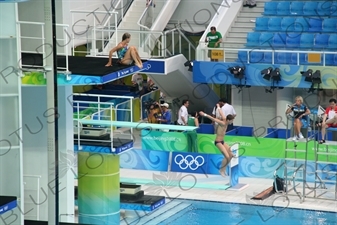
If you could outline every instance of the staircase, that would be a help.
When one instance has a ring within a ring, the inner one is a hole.
[[[119,25],[117,35],[114,33],[108,44],[105,47],[103,52],[106,53],[122,40],[123,33],[127,32],[131,34],[131,40],[129,46],[137,46],[139,54],[141,58],[146,58],[150,56],[149,52],[144,52],[139,48],[141,45],[140,40],[140,36],[141,36],[140,32],[135,31],[141,31],[141,27],[137,24],[139,20],[143,14],[146,8],[146,1],[142,0],[134,0],[128,11]],[[166,1],[156,1],[156,6],[154,10],[153,19],[155,20],[162,9]]]
[[[253,8],[246,7],[242,7],[241,11],[237,17],[236,20],[230,29],[223,41],[222,46],[226,48],[238,49],[245,48],[247,37],[247,33],[253,31],[255,24],[255,18],[262,16],[264,9],[264,3],[269,0],[258,0],[256,2],[257,6]],[[237,60],[238,56],[238,51],[227,51],[225,55],[226,62],[233,62]]]

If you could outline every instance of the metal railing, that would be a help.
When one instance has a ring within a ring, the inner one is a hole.
[[[113,143],[113,132],[117,127],[112,125],[108,127],[96,126],[92,126],[88,128],[84,128],[82,124],[78,121],[81,119],[101,120],[110,121],[117,121],[117,111],[127,111],[130,115],[130,120],[127,122],[133,122],[133,102],[134,96],[107,95],[91,94],[78,93],[74,93],[73,96],[91,97],[93,99],[87,100],[73,100],[72,102],[74,109],[74,133],[77,134],[77,141],[79,149],[81,145],[81,141],[102,142],[106,142]],[[110,133],[110,140],[100,140],[86,139],[85,132],[86,129],[96,132]],[[125,101],[121,103],[116,104],[113,100],[120,100],[123,99],[130,102],[130,108],[126,109],[118,109],[118,105],[125,103]],[[133,137],[133,130],[131,127],[131,140]],[[86,112],[85,109],[89,109],[90,112]],[[102,101],[102,97],[103,99],[109,101]],[[123,121],[122,119],[118,121]]]
[[[71,22],[73,31],[72,42],[72,54],[74,55],[77,53],[83,53],[88,54],[88,51],[75,51],[75,49],[78,45],[87,44],[91,44],[91,49],[90,53],[96,55],[97,49],[96,44],[96,40],[101,40],[102,44],[102,47],[104,47],[106,38],[110,38],[114,32],[118,32],[117,25],[118,27],[118,14],[115,10],[111,11],[95,11],[93,12],[98,15],[93,16],[92,26],[91,21],[87,21],[82,18],[75,21],[75,14],[90,14],[94,11],[85,10],[71,10]],[[79,22],[88,22],[87,24],[83,25],[78,25]],[[97,34],[97,29],[103,30],[101,33]],[[101,16],[104,15],[104,17],[101,22],[99,16]],[[76,32],[77,28],[82,29],[82,30]],[[103,32],[104,30],[108,30],[108,32]],[[121,0],[117,1],[121,3]],[[106,18],[107,14],[109,16]]]
[[[40,183],[41,175],[23,175],[24,178],[32,178],[38,180],[36,182],[37,187],[36,192],[36,202],[33,201],[32,203],[36,205],[37,209],[36,207],[36,220],[40,220],[40,204],[41,206],[40,199]],[[25,185],[27,185],[27,182],[24,182]],[[32,199],[31,195],[28,196]],[[29,205],[29,202],[28,203]]]
[[[232,48],[222,47],[214,48],[210,48],[206,46],[206,42],[199,42],[200,44],[200,48],[197,49],[196,60],[199,61],[209,61],[208,52],[211,50],[219,50],[224,52],[224,57],[223,62],[226,62],[226,58],[225,54],[228,53],[233,53],[237,54],[240,50],[246,52],[247,56],[247,62],[246,60],[242,61],[237,57],[237,63],[245,63],[249,64],[254,63],[262,63],[267,64],[269,63],[265,62],[261,59],[260,61],[254,62],[251,61],[251,53],[254,52],[272,53],[271,65],[275,63],[275,53],[292,53],[297,55],[296,61],[296,65],[300,65],[300,54],[320,54],[323,58],[321,63],[324,67],[326,64],[326,55],[332,55],[337,54],[337,52],[327,51],[322,50],[324,51],[298,50],[287,50],[265,49],[248,49],[240,48],[242,49]],[[320,63],[312,63],[315,64],[315,65]],[[203,43],[204,47],[202,47]]]
[[[17,29],[19,42],[18,44],[21,57],[23,53],[34,54],[38,54],[42,55],[42,65],[34,65],[24,64],[20,59],[19,64],[20,69],[25,70],[23,67],[28,67],[34,71],[39,70],[44,70],[45,65],[43,59],[51,54],[46,52],[46,46],[53,44],[51,43],[46,43],[45,34],[45,23],[35,22],[21,21],[17,21]],[[65,57],[65,67],[58,67],[58,70],[63,71],[67,73],[69,72],[69,66],[68,57],[69,53],[68,49],[71,38],[68,31],[69,25],[65,24],[56,24],[57,34],[56,40],[57,42],[57,54]],[[32,32],[38,30],[40,32]]]

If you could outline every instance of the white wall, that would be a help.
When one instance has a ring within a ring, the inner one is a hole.
[[[57,38],[62,39],[66,37],[71,37],[74,33],[83,35],[77,35],[77,43],[73,43],[76,46],[82,37],[82,43],[86,40],[85,38],[91,32],[85,32],[88,26],[92,26],[93,24],[94,18],[96,18],[101,22],[106,21],[107,17],[107,10],[112,11],[114,7],[120,12],[126,5],[128,0],[122,0],[122,6],[111,5],[115,1],[109,0],[85,0],[81,1],[69,0],[56,0],[56,20],[58,24],[68,24],[69,26],[67,31],[61,28],[57,28]],[[35,0],[31,1],[25,2],[19,4],[19,21],[40,22],[44,22],[44,0]],[[42,32],[41,27],[34,25],[23,25],[21,30],[22,36],[33,37],[41,37]],[[25,39],[22,43],[22,50],[35,51],[41,45],[41,41],[35,40],[29,40]],[[64,47],[59,47],[64,45],[68,46],[69,51],[73,44],[69,42],[58,41],[59,45],[58,52],[63,53],[65,52]],[[77,13],[72,15],[71,10],[79,10],[88,11],[85,13]],[[74,23],[78,20],[77,27],[72,27],[72,22]],[[104,14],[92,13],[92,12],[104,11]]]
[[[48,220],[48,197],[48,188],[54,188],[52,184],[48,186],[48,175],[54,172],[48,170],[49,166],[48,163],[47,122],[54,122],[54,114],[52,109],[47,110],[47,101],[46,86],[24,86],[22,89],[23,115],[23,141],[24,163],[25,201],[25,219],[42,220]],[[65,102],[66,96],[71,95],[72,87],[59,87],[59,141],[60,160],[59,165],[60,170],[59,203],[60,214],[68,214],[71,216],[60,216],[61,221],[73,222],[75,217],[70,214],[74,214],[74,174],[70,167],[75,163],[72,156],[73,148],[73,137],[72,108],[69,102]],[[38,188],[38,176],[40,176],[40,188]],[[37,217],[38,209],[39,205],[40,217]],[[38,200],[38,192],[40,196],[40,200]]]

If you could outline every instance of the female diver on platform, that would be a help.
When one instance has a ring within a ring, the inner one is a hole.
[[[219,104],[217,104],[217,109],[222,119],[213,118],[213,117],[201,111],[199,114],[202,116],[206,117],[211,120],[219,124],[217,125],[216,130],[216,136],[214,144],[216,145],[216,146],[225,157],[222,161],[220,170],[219,171],[222,176],[225,177],[226,173],[226,168],[229,163],[234,156],[230,148],[224,141],[225,135],[227,128],[228,125],[233,123],[234,117],[233,115],[227,115],[227,117],[225,117],[223,113]]]
[[[117,51],[118,58],[121,64],[126,65],[130,65],[134,62],[136,66],[142,69],[143,65],[140,57],[135,47],[133,46],[128,46],[131,36],[129,33],[124,33],[122,37],[122,41],[115,47],[109,51],[109,60],[107,64],[105,66],[107,67],[112,66],[112,54]]]

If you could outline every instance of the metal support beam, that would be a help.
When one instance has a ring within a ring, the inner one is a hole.
[[[59,225],[59,188],[58,153],[58,132],[57,111],[58,103],[57,99],[58,95],[57,84],[57,53],[56,48],[57,44],[56,39],[56,23],[55,0],[44,0],[44,13],[45,25],[44,30],[45,40],[44,45],[45,51],[43,55],[46,74],[47,84],[47,110],[49,113],[49,118],[54,117],[48,124],[48,170],[48,224]]]

